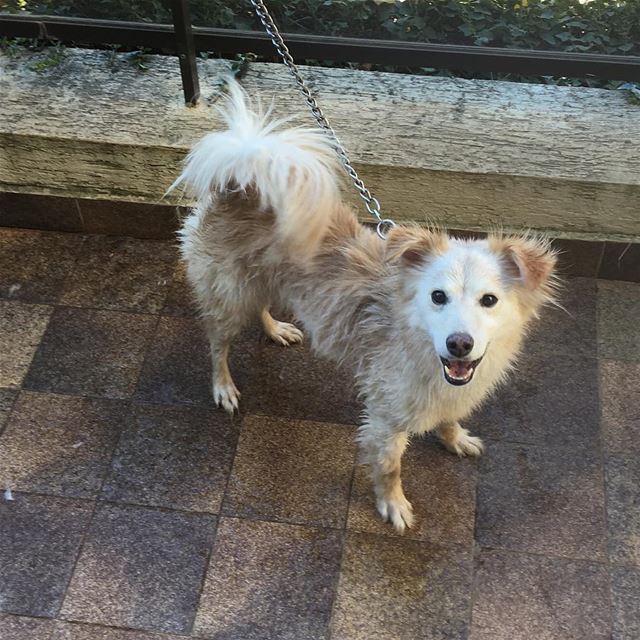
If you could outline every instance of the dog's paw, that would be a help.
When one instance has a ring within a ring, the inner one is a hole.
[[[381,499],[377,501],[377,508],[384,521],[390,521],[394,527],[399,533],[403,533],[406,528],[411,528],[414,522],[413,507],[403,494],[400,498],[385,500],[387,499]]]
[[[481,455],[485,449],[482,441],[480,438],[470,435],[469,431],[465,429],[460,429],[459,433],[454,441],[442,440],[445,447],[450,451],[462,457],[467,456],[471,456],[476,457]]]
[[[213,386],[213,397],[217,407],[222,406],[229,414],[233,415],[236,410],[237,412],[239,405],[240,393],[231,379],[226,382],[216,382]]]
[[[288,346],[292,344],[303,342],[303,334],[301,330],[293,324],[274,320],[273,325],[269,327],[267,334],[271,340],[283,346]]]

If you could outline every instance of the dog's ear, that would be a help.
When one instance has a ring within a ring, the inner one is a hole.
[[[386,241],[386,254],[389,261],[401,264],[410,267],[418,267],[424,264],[429,257],[437,253],[445,253],[447,242],[447,236],[442,233],[416,227],[395,227],[389,231]]]
[[[488,240],[490,249],[501,258],[505,270],[508,275],[527,289],[533,291],[550,287],[557,261],[557,255],[546,240],[530,237],[512,237],[490,236]]]

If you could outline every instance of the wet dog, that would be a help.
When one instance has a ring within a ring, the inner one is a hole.
[[[399,226],[390,230],[385,240],[357,221],[354,212],[340,199],[341,170],[330,140],[320,129],[288,128],[251,104],[237,84],[232,83],[222,112],[228,128],[208,135],[194,146],[175,185],[186,186],[199,200],[180,231],[181,250],[211,348],[214,399],[230,413],[238,407],[239,393],[231,377],[227,360],[232,339],[249,323],[259,317],[267,335],[283,346],[302,341],[302,331],[292,324],[274,320],[269,311],[272,306],[289,309],[302,326],[314,350],[351,369],[366,409],[358,438],[363,461],[369,465],[380,514],[400,531],[413,524],[412,506],[403,494],[400,473],[402,456],[411,435],[435,431],[446,448],[459,455],[480,455],[484,445],[459,424],[505,378],[518,354],[525,331],[543,305],[553,300],[556,257],[546,241],[537,238],[493,235],[483,240],[461,240],[427,228]]]

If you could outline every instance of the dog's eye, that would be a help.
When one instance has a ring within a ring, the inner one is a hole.
[[[447,296],[442,290],[436,290],[431,293],[431,298],[434,304],[439,305],[444,305],[447,301]]]
[[[480,302],[483,307],[493,307],[498,302],[498,298],[495,296],[491,294],[486,294],[481,298]]]

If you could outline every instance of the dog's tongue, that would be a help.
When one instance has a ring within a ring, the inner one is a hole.
[[[466,376],[472,367],[472,363],[469,361],[455,360],[451,360],[448,369],[449,367],[450,374],[456,377],[462,378]]]

